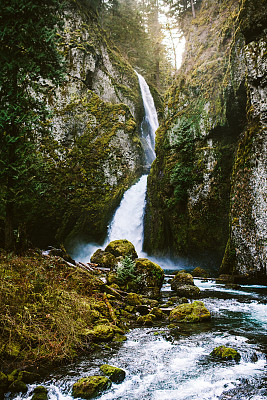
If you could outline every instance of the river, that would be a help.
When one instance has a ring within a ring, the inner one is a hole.
[[[72,400],[71,390],[73,383],[82,377],[98,374],[100,365],[106,363],[123,368],[126,372],[126,379],[120,384],[113,384],[109,390],[97,398],[103,400],[224,400],[230,399],[241,400],[262,400],[267,398],[266,379],[267,362],[266,358],[267,320],[267,287],[261,286],[242,286],[239,290],[228,289],[223,285],[211,280],[207,281],[195,280],[196,285],[200,287],[202,299],[212,315],[211,321],[206,323],[192,324],[180,324],[179,328],[169,329],[167,323],[151,327],[138,327],[131,329],[127,336],[127,341],[119,344],[103,345],[102,349],[71,364],[55,369],[46,376],[40,383],[48,388],[50,400]],[[220,362],[211,358],[210,352],[216,347],[222,345],[232,347],[239,351],[242,359],[237,363],[233,361]],[[33,389],[37,385],[30,385],[27,394],[13,398],[17,400],[21,399],[30,400]],[[165,283],[163,287],[164,302],[172,295],[169,284]]]

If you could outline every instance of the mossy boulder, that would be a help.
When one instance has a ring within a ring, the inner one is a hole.
[[[100,342],[111,341],[113,338],[115,334],[114,330],[112,327],[112,326],[104,324],[99,324],[94,327],[94,329],[90,330],[87,331],[87,335],[92,337],[92,340],[96,342]]]
[[[176,284],[185,285],[183,284],[190,285],[194,285],[193,277],[190,273],[182,272],[177,272],[174,277],[172,281],[174,285],[176,282]]]
[[[117,263],[116,257],[112,254],[109,252],[104,251],[100,249],[98,249],[91,257],[90,261],[93,263],[98,264],[100,267],[109,268],[113,269]]]
[[[154,315],[156,320],[162,320],[164,318],[164,314],[162,310],[159,308],[158,307],[154,307],[151,311],[150,314]]]
[[[200,293],[200,289],[194,284],[193,277],[191,274],[183,272],[178,272],[172,280],[171,283],[171,288],[178,296],[183,297],[191,298],[195,298],[199,297]]]
[[[26,393],[27,391],[27,385],[25,383],[18,379],[15,379],[8,388],[8,392],[9,391],[13,393]]]
[[[225,346],[221,345],[223,346],[216,347],[210,354],[210,355],[222,360],[232,360],[239,361],[241,357],[240,353],[233,349],[234,348],[229,348]]]
[[[138,256],[135,249],[134,245],[132,243],[125,239],[120,239],[122,240],[115,240],[109,243],[107,247],[105,248],[105,252],[109,253],[116,257],[123,257],[127,256],[133,259],[137,258]]]
[[[164,272],[162,268],[157,264],[145,258],[137,258],[135,262],[136,273],[138,277],[140,276],[139,292],[150,298],[158,298],[160,294],[160,290],[162,286],[164,279]]]
[[[170,313],[170,317],[169,317],[171,322],[182,322],[191,323],[200,322],[208,320],[210,320],[211,316],[210,312],[207,309],[204,305],[204,303],[200,301],[195,301],[192,303],[188,303],[179,305],[173,309]]]
[[[110,379],[106,377],[100,376],[91,376],[89,377],[83,378],[74,384],[72,389],[72,393],[75,398],[79,397],[85,399],[91,399],[96,397],[102,393],[104,391],[110,388],[112,384]]]
[[[39,374],[26,371],[20,371],[18,374],[18,379],[22,381],[27,384],[33,383],[34,382],[40,378],[40,376]]]
[[[142,300],[141,296],[136,293],[128,293],[125,299],[126,303],[132,306],[135,306],[142,305]]]
[[[200,295],[200,290],[197,286],[193,285],[183,285],[176,287],[175,291],[177,295],[188,298],[192,299],[193,298],[198,298]]]
[[[196,267],[191,273],[192,276],[195,277],[206,278],[210,277],[210,274],[204,269],[200,267]]]
[[[155,315],[151,314],[147,314],[149,315],[146,315],[138,317],[137,321],[137,325],[138,324],[146,326],[151,326],[153,325],[153,321],[156,319]]]
[[[48,391],[45,387],[40,385],[41,386],[37,386],[34,390],[33,396],[31,400],[48,400]]]
[[[124,370],[120,368],[106,364],[105,364],[101,366],[100,369],[104,374],[108,376],[111,381],[117,383],[121,383],[125,378],[126,374]]]

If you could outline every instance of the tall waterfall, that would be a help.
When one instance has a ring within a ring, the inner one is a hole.
[[[147,175],[143,175],[136,184],[126,191],[118,208],[115,213],[109,226],[107,242],[118,239],[126,239],[133,243],[139,256],[142,255],[144,228],[143,224],[145,208],[145,201],[147,185]],[[141,137],[146,159],[146,166],[149,167],[155,158],[155,133],[158,126],[158,119],[153,99],[148,86],[145,80],[141,75],[137,73],[145,112],[145,115],[141,125]]]

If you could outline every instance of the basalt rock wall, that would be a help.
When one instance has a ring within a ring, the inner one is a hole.
[[[44,191],[37,200],[29,222],[30,236],[38,246],[44,246],[56,242],[67,243],[79,236],[91,240],[101,240],[105,235],[108,222],[123,193],[141,175],[143,160],[143,152],[139,138],[138,128],[143,113],[141,96],[137,76],[133,69],[121,55],[116,47],[110,41],[98,23],[96,14],[81,1],[69,1],[65,11],[65,27],[60,39],[60,49],[66,61],[67,71],[65,82],[56,91],[56,95],[52,91],[48,102],[54,113],[51,123],[52,138],[45,146],[48,162],[49,191]]]
[[[219,1],[203,0],[196,10],[196,19],[189,15],[185,16],[183,28],[186,38],[186,49],[183,64],[172,87],[165,99],[165,118],[158,131],[156,147],[157,158],[152,167],[148,182],[145,246],[147,251],[161,254],[167,252],[188,258],[202,265],[219,268],[225,273],[236,274],[248,274],[255,277],[266,276],[267,227],[266,200],[266,37],[266,1]]]

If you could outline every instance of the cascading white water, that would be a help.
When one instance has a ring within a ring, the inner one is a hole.
[[[116,211],[110,225],[108,233],[107,243],[113,240],[120,239],[126,239],[133,243],[139,256],[142,252],[143,240],[143,222],[145,206],[145,199],[147,183],[147,175],[143,175],[138,182],[125,192],[120,205]]]
[[[119,207],[118,207],[110,224],[108,232],[107,243],[113,240],[122,239],[126,239],[133,243],[139,256],[142,255],[143,239],[144,232],[143,223],[145,207],[145,201],[147,185],[147,175],[143,175],[138,182],[127,191],[125,193]],[[138,78],[145,111],[145,116],[141,125],[141,136],[146,158],[147,167],[149,167],[155,158],[155,133],[158,126],[158,119],[153,99],[148,86],[145,80],[141,75],[137,73]]]

